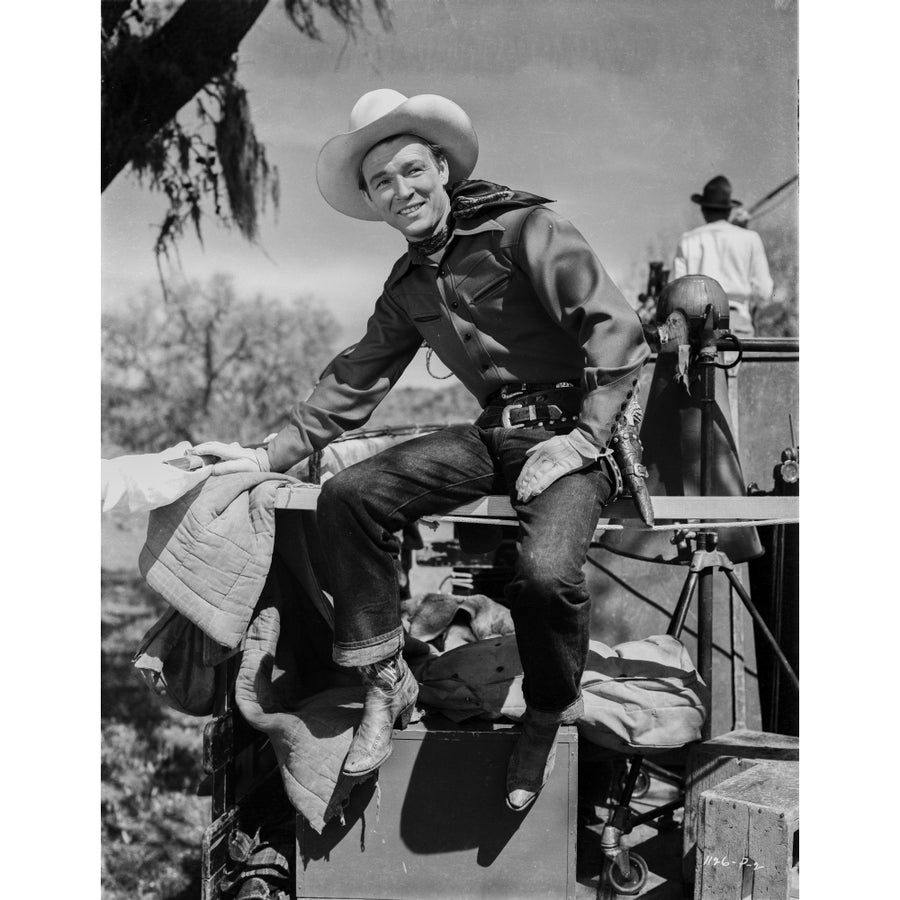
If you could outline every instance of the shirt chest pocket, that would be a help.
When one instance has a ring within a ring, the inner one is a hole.
[[[495,248],[486,249],[482,248],[479,252],[473,253],[458,270],[458,274],[454,281],[457,298],[472,307],[490,305],[491,301],[504,295],[511,278],[510,264],[503,254]]]
[[[448,319],[437,304],[435,297],[430,296],[426,298],[417,298],[418,302],[414,303],[409,311],[409,315],[413,325],[419,332],[427,343],[432,344],[440,341],[447,332],[449,327]]]
[[[436,289],[432,291],[413,291],[405,292],[402,298],[402,303],[409,318],[416,327],[433,325],[442,319],[441,308],[442,302],[439,294]]]
[[[509,274],[505,271],[493,273],[485,280],[479,279],[477,284],[473,283],[466,292],[468,295],[466,301],[473,306],[479,305],[503,295],[510,280]]]

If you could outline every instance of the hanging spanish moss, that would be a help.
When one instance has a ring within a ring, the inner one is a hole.
[[[252,123],[245,89],[236,80],[231,72],[217,83],[222,112],[215,124],[215,142],[233,222],[248,240],[256,240],[258,233],[258,215],[265,211],[267,197],[278,207],[278,169],[269,165],[264,148],[257,139]]]
[[[141,183],[166,196],[169,203],[155,240],[154,251],[164,296],[168,294],[161,261],[171,262],[186,228],[191,228],[202,245],[202,219],[212,215],[217,223],[236,228],[248,241],[259,240],[259,221],[269,202],[278,210],[279,188],[277,168],[271,165],[253,127],[247,95],[237,76],[237,47],[267,5],[266,0],[107,0],[101,5],[102,121],[101,192],[128,165]],[[331,15],[351,38],[365,28],[364,11],[370,5],[384,29],[390,27],[390,0],[282,0],[287,16],[300,33],[314,39],[322,38],[315,17],[320,12]]]
[[[364,20],[363,13],[365,5],[364,0],[284,0],[285,9],[298,30],[313,39],[320,40],[321,34],[315,21],[315,8],[327,10],[344,28],[348,35],[354,37],[357,29],[364,29]],[[390,12],[390,0],[372,0],[372,4],[383,28],[389,29],[391,25]]]

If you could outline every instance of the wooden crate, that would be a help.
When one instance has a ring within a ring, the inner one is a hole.
[[[766,762],[757,765],[703,792],[696,859],[694,900],[788,900],[791,896],[791,873],[799,853],[799,790],[798,767],[792,763]]]
[[[519,726],[486,722],[455,724],[439,716],[431,716],[394,735],[393,752],[374,779],[356,786],[341,821],[331,820],[320,836],[299,816],[297,822],[297,898],[361,898],[365,900],[420,900],[424,897],[463,900],[486,898],[493,900],[575,900],[575,862],[577,813],[577,729],[567,725],[560,729],[554,773],[535,803],[525,814],[511,812],[505,805],[505,778],[508,759],[519,732]]]
[[[763,761],[770,760],[799,762],[799,741],[797,737],[756,731],[740,730],[721,735],[691,747],[688,758],[683,829],[683,856],[682,875],[684,883],[691,884],[695,873],[695,858],[701,793],[736,775],[748,770]]]

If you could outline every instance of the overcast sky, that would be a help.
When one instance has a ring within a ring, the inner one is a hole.
[[[393,0],[393,31],[385,32],[373,17],[369,32],[348,44],[341,29],[319,14],[325,39],[318,44],[299,34],[287,20],[281,2],[273,0],[239,48],[239,72],[248,93],[257,132],[281,177],[281,204],[277,217],[269,211],[262,223],[260,248],[207,221],[204,249],[190,236],[180,246],[184,275],[204,280],[214,272],[232,273],[241,291],[287,298],[308,294],[334,310],[348,344],[358,337],[393,260],[404,250],[403,237],[382,224],[356,221],[331,210],[317,192],[314,173],[317,153],[328,138],[346,130],[350,107],[367,90],[387,86],[407,94],[438,93],[454,99],[470,114],[482,148],[475,175],[555,198],[558,211],[575,222],[633,303],[651,249],[670,258],[678,232],[702,221],[689,196],[719,172],[731,178],[736,197],[749,204],[797,172],[797,12],[790,0]],[[123,171],[102,196],[102,304],[112,306],[156,281],[152,244],[165,205]],[[429,383],[418,360],[405,383]],[[796,217],[794,198],[774,215]]]

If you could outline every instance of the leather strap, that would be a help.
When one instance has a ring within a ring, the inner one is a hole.
[[[554,383],[549,389],[539,390],[520,394],[510,401],[500,404],[495,403],[485,407],[475,424],[483,428],[500,427],[513,428],[536,427],[554,427],[566,425],[569,429],[574,428],[578,420],[581,404],[581,391],[573,386],[559,389]],[[491,399],[497,397],[496,393]]]
[[[506,384],[487,398],[485,406],[504,406],[515,400],[519,400],[525,395],[546,393],[559,390],[569,390],[579,388],[574,382],[566,381],[538,383],[512,383]],[[538,397],[538,402],[542,402]]]

